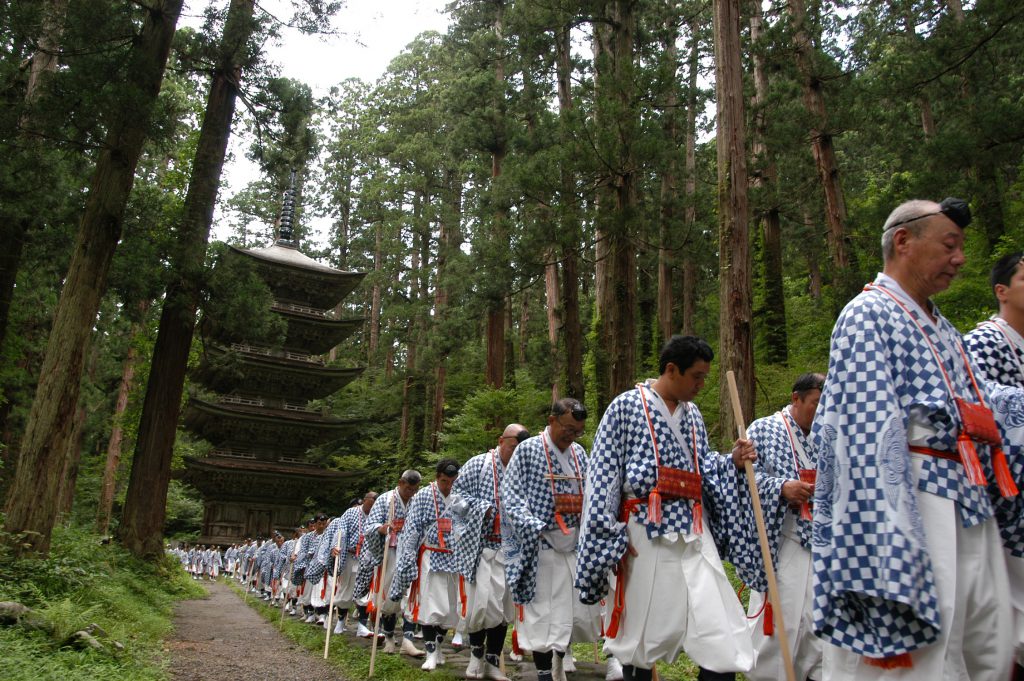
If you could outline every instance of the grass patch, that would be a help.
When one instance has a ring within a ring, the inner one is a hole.
[[[50,633],[19,626],[0,627],[0,655],[3,681],[101,681],[105,680],[160,681],[168,678],[162,640],[170,632],[173,604],[179,599],[203,596],[202,589],[190,581],[174,559],[155,564],[138,561],[116,543],[102,544],[99,536],[83,529],[58,527],[54,530],[50,557],[14,559],[6,548],[0,548],[0,601],[16,601],[30,608],[41,617]],[[61,644],[69,635],[94,623],[108,634],[106,641],[118,641],[125,649],[117,653],[84,652]]]
[[[282,625],[280,608],[271,608],[262,600],[249,598],[248,603],[263,617],[299,645],[322,658],[324,647],[324,629],[301,622],[286,615]],[[463,676],[443,667],[429,673],[411,666],[403,660],[401,655],[383,655],[379,648],[375,661],[374,678],[390,681],[417,681],[428,678],[432,681],[463,681]],[[368,679],[370,654],[368,648],[351,642],[347,636],[334,636],[331,641],[328,662],[337,668],[344,677],[354,679]],[[238,595],[244,597],[244,589],[234,580],[227,581]]]

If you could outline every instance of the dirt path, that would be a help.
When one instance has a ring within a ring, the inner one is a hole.
[[[171,655],[170,676],[177,681],[209,681],[213,679],[244,679],[248,681],[293,681],[297,679],[314,679],[326,681],[346,681],[334,668],[289,640],[248,606],[225,584],[218,582],[205,582],[209,595],[207,599],[182,601],[177,605],[174,622],[175,630],[165,644]]]
[[[263,618],[226,584],[221,582],[202,582],[210,595],[205,599],[182,601],[177,605],[174,622],[175,630],[165,643],[171,659],[170,672],[174,681],[208,681],[213,679],[238,678],[248,681],[294,681],[298,679],[316,679],[320,681],[347,681],[335,668],[289,639]],[[578,672],[569,675],[569,681],[603,681],[605,667],[588,660],[578,660]],[[444,646],[448,671],[462,677],[470,654],[466,648],[454,649],[448,642]],[[508,662],[508,676],[515,681],[536,681],[538,675],[528,657],[524,663]],[[365,648],[368,658],[370,641],[356,637],[351,631],[341,636],[348,645]],[[401,655],[401,659],[416,668],[422,661]],[[423,679],[429,679],[432,674],[422,671]],[[422,641],[416,640],[417,647],[422,648]]]

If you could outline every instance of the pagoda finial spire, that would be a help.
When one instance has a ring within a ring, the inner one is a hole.
[[[294,237],[293,225],[295,214],[295,199],[296,191],[295,187],[296,175],[296,171],[291,169],[288,189],[284,192],[284,197],[280,220],[279,235],[278,242],[286,242],[287,245],[298,246]]]

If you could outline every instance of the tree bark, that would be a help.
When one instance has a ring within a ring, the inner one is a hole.
[[[557,255],[553,246],[546,251],[545,278],[545,295],[548,332],[549,353],[552,361],[550,386],[552,403],[559,399],[559,389],[561,373],[559,346],[559,336],[561,328],[561,298],[559,288],[558,263]]]
[[[560,198],[558,214],[562,261],[561,305],[565,351],[565,395],[583,401],[585,397],[585,381],[583,371],[583,333],[579,309],[579,250],[582,246],[581,227],[576,205],[575,178],[572,162],[567,152],[560,160]],[[571,90],[571,26],[563,26],[556,33],[556,71],[560,126],[560,137],[564,150],[572,149],[571,118],[574,107]]]
[[[690,24],[691,43],[689,52],[686,96],[687,100],[687,117],[685,135],[685,180],[684,191],[685,201],[684,224],[691,241],[683,251],[682,308],[682,321],[681,334],[693,336],[696,332],[695,324],[697,287],[699,271],[695,255],[696,247],[695,241],[700,237],[696,228],[696,151],[697,125],[699,56],[698,21],[695,17]]]
[[[717,153],[718,175],[720,311],[719,361],[721,376],[732,370],[736,375],[743,415],[747,420],[753,416],[754,396],[753,349],[751,326],[752,281],[748,229],[747,169],[746,165],[742,59],[740,36],[740,0],[714,0],[714,17],[717,124]],[[736,417],[723,380],[719,397],[720,423],[725,433],[730,433]]]
[[[20,458],[8,502],[4,530],[14,539],[17,553],[48,554],[56,515],[59,483],[54,474],[63,470],[72,428],[71,417],[77,406],[85,353],[107,279],[112,259],[122,232],[123,215],[153,108],[161,84],[182,0],[157,0],[147,9],[143,27],[132,46],[128,70],[127,92],[115,112],[93,176],[71,261],[55,314],[36,393],[27,422]]]
[[[787,335],[786,325],[777,170],[774,157],[767,145],[766,109],[769,86],[764,55],[758,44],[761,40],[763,16],[760,2],[755,0],[749,4],[751,8],[750,31],[753,57],[755,93],[753,104],[753,141],[751,145],[755,168],[752,185],[757,192],[759,203],[756,220],[760,223],[763,267],[764,301],[758,317],[763,335],[765,361],[774,364],[786,364],[788,360]]]
[[[678,51],[676,45],[678,38],[678,18],[673,15],[665,20],[666,33],[662,42],[662,58],[665,64],[667,89],[664,109],[663,135],[667,146],[665,166],[662,174],[660,192],[657,309],[658,325],[661,342],[667,341],[674,331],[673,312],[673,286],[672,279],[674,260],[671,235],[675,232],[678,200],[677,174],[678,166],[678,117],[677,113],[678,101],[676,82],[678,67]]]
[[[601,247],[597,302],[598,336],[597,412],[601,413],[613,397],[633,386],[635,380],[637,291],[635,247],[631,238],[636,217],[636,167],[633,146],[639,127],[639,115],[635,98],[634,57],[634,37],[636,29],[635,3],[630,0],[610,0],[605,5],[609,24],[594,31],[597,56],[595,63],[595,114],[599,152],[609,166],[603,179],[597,214],[597,242]]]
[[[35,51],[32,55],[24,100],[25,110],[20,120],[20,140],[25,149],[24,158],[29,159],[34,157],[33,151],[43,142],[40,138],[35,113],[39,103],[40,87],[45,78],[57,69],[61,43],[69,0],[47,0],[41,11],[42,19]],[[0,251],[0,347],[2,347],[6,335],[11,305],[25,244],[29,234],[41,218],[0,214],[0,241],[4,246]],[[0,211],[6,212],[1,206]]]
[[[822,85],[813,63],[813,44],[807,30],[807,16],[804,0],[790,0],[788,6],[793,28],[795,57],[801,80],[804,104],[811,118],[810,136],[813,156],[825,199],[825,215],[829,230],[829,241],[835,275],[835,283],[839,294],[838,298],[844,302],[854,295],[859,285],[849,244],[846,224],[847,214],[838,164],[832,135],[829,129],[828,116]]]
[[[138,353],[134,343],[130,341],[126,357],[123,364],[120,384],[112,420],[111,434],[108,441],[107,454],[97,511],[96,530],[101,534],[107,534],[111,520],[116,486],[116,476],[120,463],[123,439],[123,420],[133,386],[138,357]],[[134,325],[129,337],[133,339],[141,329],[141,325]]]
[[[257,25],[253,20],[254,0],[232,0],[229,7],[216,68],[213,75],[183,210],[183,218],[177,244],[176,262],[172,261],[174,279],[167,289],[153,354],[122,518],[118,531],[119,541],[132,553],[140,558],[156,559],[163,555],[163,532],[171,464],[189,352],[192,344],[206,250],[244,62],[248,43]]]
[[[504,385],[507,372],[506,361],[506,341],[505,334],[506,296],[493,296],[488,305],[486,333],[486,383],[492,387],[500,389]],[[494,104],[496,115],[500,120],[494,125],[498,131],[493,143],[492,155],[491,189],[494,190],[497,182],[502,173],[502,166],[507,153],[507,146],[502,129],[504,114],[504,91],[506,75],[504,56],[497,56],[494,67],[495,93]],[[493,232],[497,243],[508,243],[507,212],[502,201],[494,201]],[[504,0],[495,0],[495,11],[494,29],[499,42],[503,41]],[[504,262],[496,267],[507,268]]]
[[[382,222],[376,222],[375,227],[374,270],[374,276],[371,297],[371,305],[369,327],[368,360],[372,365],[373,359],[377,355],[380,341],[381,324],[380,320],[382,299],[382,282],[380,281],[382,265]]]

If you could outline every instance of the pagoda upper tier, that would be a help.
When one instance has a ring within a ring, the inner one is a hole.
[[[319,355],[309,355],[242,344],[233,344],[228,348],[208,343],[201,363],[193,375],[203,385],[219,394],[275,395],[290,403],[302,403],[314,399],[321,399],[338,391],[360,375],[364,368],[345,368],[326,366]]]
[[[245,249],[230,246],[230,252],[251,259],[256,265],[258,273],[271,289],[279,307],[291,307],[293,312],[299,312],[315,317],[335,308],[361,281],[366,273],[339,270],[320,263],[302,253],[293,242],[279,239],[275,244],[267,248]]]

